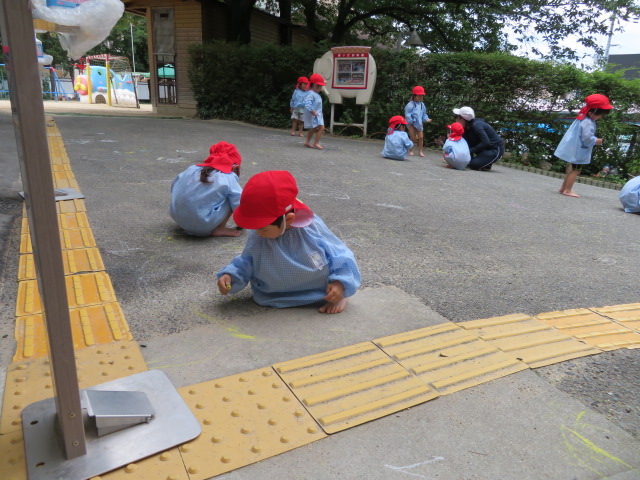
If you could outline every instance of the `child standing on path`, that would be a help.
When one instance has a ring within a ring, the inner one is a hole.
[[[594,145],[602,145],[602,139],[595,136],[596,128],[596,122],[609,113],[612,107],[609,100],[605,95],[593,94],[585,98],[586,105],[580,111],[578,115],[563,137],[553,155],[568,163],[566,170],[566,175],[559,193],[571,197],[580,198],[572,189],[575,181],[580,173],[582,166],[590,163]]]
[[[447,126],[450,132],[446,141],[443,147],[443,156],[444,160],[447,164],[446,167],[460,170],[464,170],[470,162],[471,158],[469,147],[466,141],[463,137],[464,131],[464,127],[459,122],[455,122]]]
[[[323,148],[319,143],[325,129],[322,111],[322,98],[319,93],[326,84],[321,74],[316,73],[311,75],[310,80],[310,86],[309,91],[305,97],[304,102],[304,128],[309,130],[304,145],[309,148],[316,148],[322,150]],[[312,146],[311,139],[315,133],[315,142]]]
[[[409,139],[408,135],[405,131],[405,126],[407,122],[404,117],[398,115],[393,117],[389,121],[389,126],[385,140],[383,151],[381,153],[383,157],[396,160],[406,160],[406,156],[409,149],[413,147],[413,142]]]
[[[227,227],[226,224],[232,213],[239,205],[242,189],[238,182],[239,171],[241,162],[241,156],[234,145],[223,141],[210,146],[210,154],[204,163],[193,165],[189,167],[175,178],[171,186],[172,195],[169,213],[174,220],[188,235],[201,236],[226,236],[235,237],[242,233],[238,230]]]
[[[424,141],[423,128],[423,122],[431,122],[431,121],[426,112],[426,107],[423,102],[425,92],[423,86],[415,86],[412,91],[411,99],[405,107],[405,117],[408,123],[409,133],[409,137],[413,142],[418,144],[418,152],[419,156],[424,157],[423,146]],[[410,157],[414,155],[412,148],[409,152]]]
[[[307,93],[307,87],[309,83],[308,78],[303,76],[298,78],[296,87],[292,95],[290,102],[290,107],[292,123],[291,136],[295,136],[297,127],[299,125],[299,136],[303,138],[304,116],[304,99]]]
[[[219,292],[224,295],[237,293],[251,282],[254,301],[259,305],[280,308],[307,305],[325,301],[318,311],[322,313],[341,313],[347,304],[347,298],[354,295],[360,284],[360,274],[353,254],[304,203],[297,199],[298,189],[294,177],[287,171],[267,171],[255,175],[248,181],[243,191],[239,207],[234,211],[234,219],[239,226],[250,230],[243,252],[217,273]]]

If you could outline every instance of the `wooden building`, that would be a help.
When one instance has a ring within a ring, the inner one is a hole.
[[[196,106],[188,76],[188,49],[190,45],[217,39],[223,40],[227,38],[227,30],[229,23],[229,12],[224,4],[214,0],[123,0],[127,12],[146,16],[147,22],[150,74],[150,96],[154,111],[161,114],[191,117],[196,114]],[[315,39],[314,32],[307,28],[293,25],[258,9],[253,9],[250,24],[252,44],[266,43],[283,44],[283,31],[287,36],[286,43],[297,44],[312,43]],[[163,75],[166,71],[171,74]]]

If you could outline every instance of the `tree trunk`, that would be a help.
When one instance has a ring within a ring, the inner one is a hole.
[[[303,0],[304,14],[307,27],[315,31],[316,31],[316,20],[317,4],[317,0]]]
[[[280,41],[281,45],[292,45],[292,25],[291,21],[292,13],[292,4],[291,0],[279,0],[279,5],[280,19],[286,23],[281,24],[280,29]]]
[[[227,42],[238,42],[242,44],[249,44],[251,41],[251,31],[250,27],[251,17],[256,0],[224,0],[229,13],[229,26],[227,36]]]

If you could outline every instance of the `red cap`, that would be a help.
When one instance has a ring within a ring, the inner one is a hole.
[[[425,91],[423,87],[421,86],[415,86],[412,90],[412,94],[415,95],[425,95]]]
[[[451,132],[448,137],[450,139],[456,141],[461,139],[463,135],[464,131],[464,127],[458,122],[455,122],[451,124],[446,127],[451,130]]]
[[[206,166],[214,168],[224,173],[231,173],[232,169],[234,165],[240,165],[242,160],[240,155],[235,145],[222,141],[215,144],[210,147],[210,154],[204,162],[200,164],[195,164],[198,166]]]
[[[252,176],[243,189],[239,206],[235,209],[233,216],[235,223],[242,228],[253,229],[258,229],[266,226],[293,209],[295,210],[295,219],[291,226],[302,227],[309,225],[313,220],[313,213],[306,205],[296,198],[298,190],[295,178],[287,171],[266,171]]]
[[[599,94],[592,94],[585,98],[586,105],[582,108],[576,118],[580,120],[584,119],[586,115],[589,110],[598,108],[608,110],[613,109],[613,107],[610,103],[609,99],[605,95]]]
[[[399,115],[398,115],[391,117],[389,121],[389,128],[387,134],[388,135],[392,134],[394,132],[397,125],[407,125],[408,123],[405,118]]]
[[[310,83],[322,86],[325,86],[326,84],[324,80],[324,77],[320,74],[315,73],[311,75],[310,79]]]
[[[309,84],[309,80],[307,77],[303,76],[298,78],[296,88],[299,88],[300,84],[303,83]]]

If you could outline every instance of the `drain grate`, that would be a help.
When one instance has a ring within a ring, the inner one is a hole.
[[[0,213],[11,213],[13,211],[22,207],[22,201],[4,198],[0,198]]]

